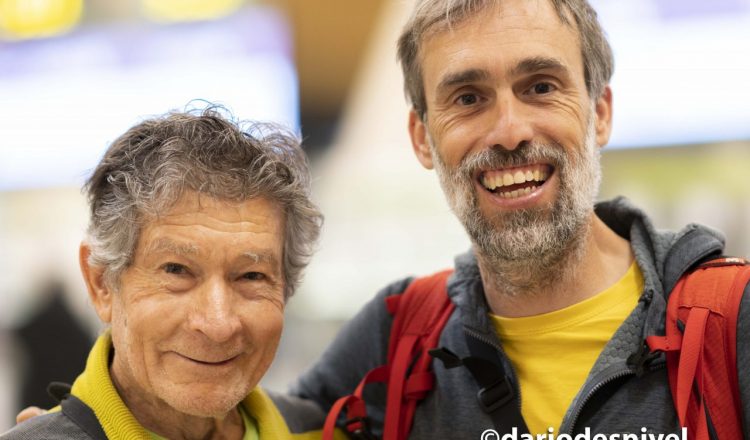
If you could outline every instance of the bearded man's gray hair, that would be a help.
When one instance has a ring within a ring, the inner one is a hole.
[[[430,34],[441,32],[477,15],[501,2],[503,0],[418,0],[416,5],[398,40],[398,57],[403,70],[405,94],[419,117],[424,121],[427,110],[420,61],[420,50],[425,38]],[[562,23],[572,27],[574,21],[578,32],[582,55],[585,79],[589,96],[592,102],[599,98],[610,80],[614,69],[614,60],[611,48],[594,10],[586,0],[539,0],[551,2]]]
[[[148,221],[169,210],[187,189],[215,199],[239,202],[258,197],[263,197],[278,205],[285,214],[283,266],[286,299],[294,292],[311,257],[322,225],[322,215],[310,197],[310,174],[307,160],[296,135],[277,125],[234,121],[226,110],[216,107],[210,107],[201,111],[170,113],[164,116],[146,120],[134,126],[113,142],[84,187],[90,206],[90,220],[87,239],[91,249],[90,263],[105,267],[105,281],[116,291],[122,272],[131,264],[141,230]]]

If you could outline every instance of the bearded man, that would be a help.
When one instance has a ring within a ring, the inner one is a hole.
[[[595,204],[600,181],[600,150],[608,143],[612,122],[612,52],[592,7],[584,0],[418,0],[399,40],[398,53],[411,106],[408,127],[416,157],[426,169],[435,169],[450,206],[465,228],[472,242],[471,250],[455,259],[455,270],[447,282],[447,294],[455,306],[437,343],[459,358],[488,353],[508,390],[488,406],[486,398],[495,389],[479,388],[470,368],[456,368],[434,361],[435,386],[417,406],[409,438],[499,438],[513,426],[538,434],[583,434],[651,433],[673,435],[681,431],[672,400],[663,356],[649,356],[644,350],[644,337],[663,332],[670,273],[679,273],[723,249],[723,237],[717,232],[694,224],[679,232],[657,231],[646,215],[623,198]],[[351,394],[361,378],[374,367],[386,364],[393,316],[387,310],[385,298],[403,293],[414,279],[409,277],[384,288],[344,329],[322,357],[297,383],[293,392],[329,409],[340,396]],[[746,287],[738,324],[737,363],[739,372],[750,363],[750,296]],[[383,389],[375,389],[367,402],[370,422],[376,435],[382,430],[385,404]],[[740,375],[739,386],[746,438],[750,427],[750,375]],[[521,414],[500,427],[493,417],[493,406],[516,402]],[[486,436],[489,428],[497,428],[496,437]]]

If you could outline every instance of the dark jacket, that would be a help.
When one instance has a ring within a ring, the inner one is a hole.
[[[53,412],[32,418],[12,430],[0,435],[0,439],[36,440],[41,439],[53,440],[62,439],[89,440],[106,440],[107,438],[93,411],[85,404],[77,398],[66,393],[62,398],[60,411]]]
[[[630,241],[637,262],[644,276],[644,290],[637,305],[606,345],[555,432],[577,434],[590,427],[590,434],[635,433],[673,433],[680,432],[669,388],[664,356],[642,357],[645,336],[663,334],[666,304],[665,295],[684,271],[706,257],[723,252],[724,238],[720,233],[699,225],[690,225],[679,232],[657,231],[644,213],[622,198],[596,205],[596,214],[614,231]],[[327,410],[338,397],[350,394],[367,371],[385,363],[392,318],[385,308],[384,298],[404,291],[410,282],[410,277],[387,286],[347,324],[321,358],[293,387],[293,394],[313,400]],[[483,431],[494,427],[492,421],[477,405],[477,384],[464,368],[445,369],[439,362],[434,362],[436,386],[418,406],[410,438],[421,439],[451,438],[479,439]],[[498,351],[516,389],[516,378],[488,316],[489,311],[475,257],[471,252],[455,258],[455,272],[448,281],[448,295],[457,307],[442,333],[439,344],[462,357],[469,355],[466,340],[467,332],[492,343]],[[749,439],[748,424],[750,417],[750,375],[744,374],[750,364],[750,290],[746,287],[741,306],[738,328],[738,360],[745,437]],[[375,384],[368,396],[375,404],[367,408],[376,429],[383,424],[384,388]]]

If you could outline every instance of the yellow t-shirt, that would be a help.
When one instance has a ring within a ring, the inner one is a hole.
[[[523,416],[531,434],[543,434],[551,427],[557,430],[571,402],[582,386],[591,368],[604,347],[618,328],[636,306],[644,285],[642,274],[635,261],[623,277],[615,284],[591,298],[563,309],[540,315],[518,318],[508,318],[490,315],[505,352],[513,365],[519,381]]]

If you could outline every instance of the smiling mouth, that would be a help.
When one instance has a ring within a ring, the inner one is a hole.
[[[211,361],[201,360],[193,358],[186,356],[183,357],[190,360],[198,364],[208,366],[223,366],[229,364],[239,356],[233,356],[229,358],[223,360],[217,361]]]
[[[542,164],[531,165],[507,169],[493,170],[484,171],[479,176],[479,182],[488,191],[500,197],[510,199],[518,198],[529,194],[533,192],[543,185],[554,171],[550,165]]]

